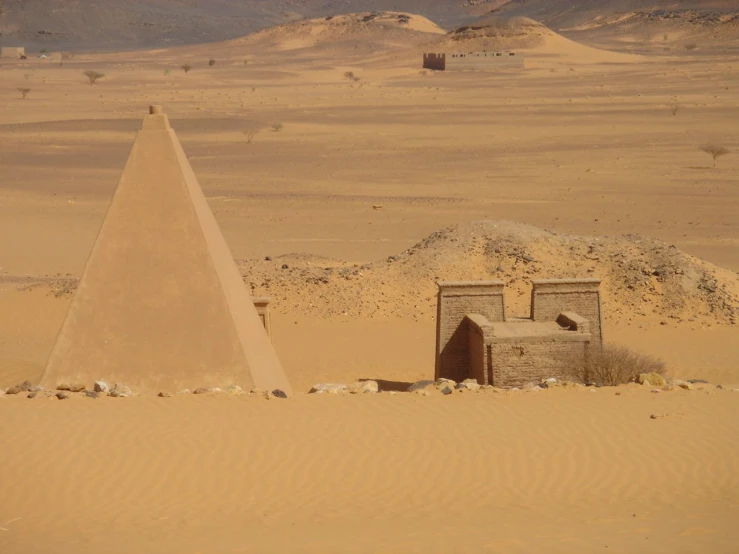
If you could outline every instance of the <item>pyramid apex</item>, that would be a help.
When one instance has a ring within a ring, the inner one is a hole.
[[[149,114],[144,117],[142,126],[142,130],[159,130],[170,129],[168,117],[164,112],[161,105],[151,105],[149,108]]]

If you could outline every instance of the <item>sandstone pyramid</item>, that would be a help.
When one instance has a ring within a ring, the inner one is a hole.
[[[290,385],[227,245],[174,131],[159,107],[152,107],[137,135],[127,163],[44,372],[41,384],[51,387],[62,382],[90,383],[99,379],[141,389],[177,390],[187,387],[220,386],[236,383],[244,388],[277,389],[290,393]]]

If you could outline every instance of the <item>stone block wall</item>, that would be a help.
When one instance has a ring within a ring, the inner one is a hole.
[[[500,387],[520,387],[529,382],[536,382],[549,377],[563,378],[567,377],[562,361],[574,356],[584,356],[589,343],[585,341],[531,341],[522,340],[506,342],[492,342],[489,346],[489,354],[492,364],[492,382],[488,384]]]
[[[441,54],[433,53],[423,53],[423,68],[434,70],[446,70],[446,55],[442,53]]]
[[[470,359],[469,350],[468,326],[463,324],[467,314],[480,314],[492,322],[505,321],[505,311],[503,295],[504,283],[500,281],[489,281],[485,282],[440,282],[437,303],[436,362],[435,378],[448,378],[457,381],[466,378]]]
[[[531,320],[536,321],[556,321],[560,314],[564,312],[574,312],[588,320],[593,343],[598,346],[602,344],[601,315],[600,306],[599,279],[547,279],[545,280],[533,280],[533,284],[531,300]]]

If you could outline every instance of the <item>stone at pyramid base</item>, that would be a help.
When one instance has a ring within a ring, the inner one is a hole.
[[[64,382],[90,383],[100,379],[142,390],[236,385],[249,388],[292,390],[230,252],[176,136],[165,115],[152,108],[136,138],[132,151],[44,372],[42,384],[48,387]]]

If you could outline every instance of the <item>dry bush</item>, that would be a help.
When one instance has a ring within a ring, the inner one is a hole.
[[[718,158],[731,152],[726,148],[722,146],[714,144],[708,144],[699,147],[699,151],[700,150],[712,156],[713,160],[713,167],[716,167],[716,163]]]
[[[211,67],[215,65],[216,64],[216,60],[214,59],[210,59],[208,63]]]
[[[605,345],[601,348],[591,348],[585,357],[573,357],[565,360],[565,372],[569,378],[587,384],[594,384],[608,386],[615,386],[633,381],[639,374],[653,372],[661,374],[666,370],[664,362],[654,357],[634,352],[622,346]]]
[[[271,126],[272,131],[276,132],[280,132],[283,128],[283,124],[281,123],[272,123]]]
[[[248,130],[242,131],[246,138],[246,140],[247,144],[251,144],[255,137],[259,132],[259,129],[250,129]]]
[[[182,70],[186,73],[188,73],[192,68],[192,66],[188,64],[184,64],[180,66]]]
[[[88,77],[90,85],[95,85],[96,81],[105,76],[103,73],[96,72],[96,71],[89,70],[84,72],[84,75]]]
[[[352,80],[356,77],[352,71],[346,71],[344,74],[344,78]]]
[[[677,115],[678,111],[680,110],[680,106],[678,105],[674,105],[670,107],[670,110],[673,116]]]
[[[28,94],[31,90],[30,88],[19,88],[17,89],[21,94],[23,99],[25,99]]]
[[[697,44],[693,43],[689,44],[686,44],[685,46],[686,50],[691,51],[696,49],[697,48]]]

